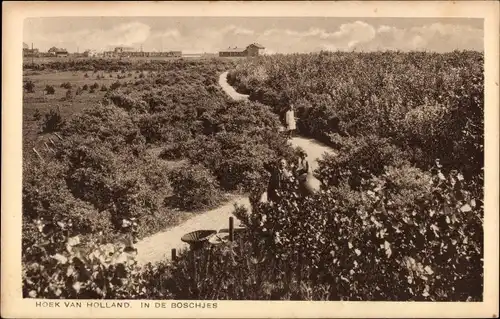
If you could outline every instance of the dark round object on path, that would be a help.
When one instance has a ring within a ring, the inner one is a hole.
[[[205,242],[212,236],[218,232],[214,230],[198,230],[186,234],[181,237],[182,241],[187,243],[190,244],[191,248],[198,248],[202,247],[204,242]]]

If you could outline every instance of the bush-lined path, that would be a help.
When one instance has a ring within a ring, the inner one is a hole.
[[[152,263],[170,259],[171,249],[175,248],[179,250],[189,247],[181,241],[181,237],[185,234],[192,231],[203,229],[211,229],[216,230],[228,228],[228,221],[232,214],[235,204],[242,205],[250,209],[249,198],[240,196],[234,198],[224,205],[217,208],[200,214],[188,220],[177,226],[145,238],[138,242],[136,245],[138,252],[137,260],[139,264]],[[301,137],[295,137],[290,140],[292,146],[297,147],[299,146],[307,152],[309,162],[313,170],[317,168],[317,160],[326,152],[332,153],[332,149],[314,140]],[[246,100],[249,96],[238,93],[227,81],[227,72],[220,74],[219,84],[225,93],[235,100]],[[235,227],[239,224],[235,217]]]

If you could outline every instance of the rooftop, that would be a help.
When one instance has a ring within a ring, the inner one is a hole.
[[[249,45],[250,47],[252,45],[260,49],[264,49],[266,48],[258,43],[251,43],[253,44]]]
[[[229,48],[221,50],[220,52],[243,52],[247,49],[245,48],[239,48],[235,47],[233,48],[229,47]]]

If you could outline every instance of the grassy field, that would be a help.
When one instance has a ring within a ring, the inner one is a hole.
[[[130,73],[110,72],[101,72],[97,73],[78,71],[74,72],[66,71],[62,72],[52,71],[36,71],[24,70],[23,81],[31,80],[35,85],[34,93],[24,93],[23,98],[23,144],[24,156],[26,156],[26,151],[32,153],[32,147],[40,148],[44,147],[43,143],[49,139],[41,133],[41,122],[45,114],[53,110],[59,110],[63,119],[67,119],[73,114],[102,100],[106,92],[100,90],[103,84],[108,88],[117,80],[122,83],[127,82],[134,82],[138,80],[139,74],[135,71]],[[99,84],[99,88],[92,93],[88,90],[84,91],[79,95],[75,95],[77,88],[86,85],[89,87],[95,83]],[[65,100],[67,89],[61,87],[61,83],[70,82],[72,86],[73,98],[70,100]],[[44,90],[47,85],[55,87],[55,93],[49,96]],[[35,113],[41,114],[41,119],[35,119]],[[118,75],[126,77],[118,80]],[[86,73],[89,77],[84,77]],[[143,74],[147,74],[146,70]]]

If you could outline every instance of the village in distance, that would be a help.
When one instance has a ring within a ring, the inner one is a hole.
[[[204,57],[251,57],[263,55],[265,47],[257,43],[252,43],[245,47],[230,47],[220,50],[216,54],[215,52],[209,53],[205,52],[195,53],[184,53],[181,51],[167,50],[169,51],[143,51],[142,47],[138,49],[134,47],[126,46],[118,46],[113,49],[108,51],[86,50],[82,52],[69,52],[64,48],[51,47],[47,52],[44,52],[27,44],[23,42],[23,57],[27,58],[110,58],[174,58],[189,57],[193,58]]]

